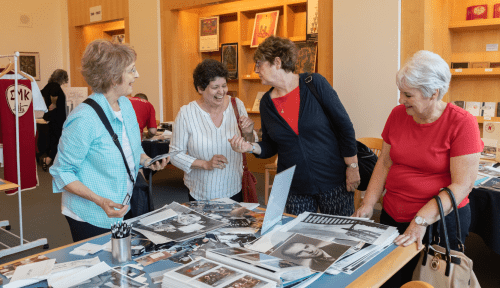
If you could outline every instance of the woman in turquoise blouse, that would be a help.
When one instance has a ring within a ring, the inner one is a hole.
[[[132,194],[133,184],[128,175],[122,156],[102,122],[92,107],[84,103],[76,107],[64,123],[63,130],[54,164],[50,169],[53,179],[53,193],[62,192],[62,214],[66,216],[75,242],[108,232],[112,224],[122,219],[129,209],[128,205],[123,206],[122,203],[127,193]],[[94,93],[90,96],[103,110],[120,142],[129,167],[133,176],[137,177],[139,169],[148,164],[151,160],[142,149],[138,123],[134,110],[129,100],[124,96],[132,93],[132,84],[139,75],[135,66],[136,52],[129,46],[104,40],[95,40],[88,45],[82,59],[82,74]],[[168,162],[168,158],[150,165],[152,170],[163,169]]]

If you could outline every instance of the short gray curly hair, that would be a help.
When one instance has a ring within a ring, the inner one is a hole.
[[[102,39],[98,39],[93,41],[87,46],[81,61],[81,72],[88,85],[92,88],[93,92],[102,93],[107,93],[113,84],[122,84],[122,76],[126,68],[134,62],[136,61],[136,52],[129,45],[117,43]]]
[[[430,98],[438,89],[439,92],[437,100],[441,100],[448,90],[451,77],[451,73],[447,63],[439,55],[429,51],[421,50],[414,54],[410,60],[396,73],[396,83],[399,89],[412,88],[417,89],[422,93],[423,97]]]

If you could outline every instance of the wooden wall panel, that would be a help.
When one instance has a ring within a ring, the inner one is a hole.
[[[102,22],[113,21],[119,19],[123,19],[127,17],[129,13],[128,8],[128,0],[68,0],[69,26],[79,26],[91,24],[89,11],[90,7],[102,5]]]
[[[318,69],[318,73],[324,76],[328,81],[333,86],[333,46],[332,48],[333,40],[333,0],[319,0],[318,5]]]
[[[401,5],[402,5],[401,10],[402,10],[401,21],[401,66],[417,51],[424,49],[424,10],[425,0],[402,0]]]

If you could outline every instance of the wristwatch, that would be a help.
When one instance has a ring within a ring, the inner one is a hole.
[[[253,143],[247,142],[248,143],[252,146],[251,150],[249,151],[248,152],[248,153],[252,153],[252,155],[255,149],[255,147]]]
[[[416,216],[415,219],[415,223],[418,225],[426,227],[429,225],[424,218],[420,216]]]
[[[358,163],[352,162],[354,163],[352,163],[347,166],[354,169],[358,168]]]

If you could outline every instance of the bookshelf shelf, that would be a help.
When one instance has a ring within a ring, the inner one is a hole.
[[[469,68],[467,69],[451,69],[452,79],[454,78],[463,77],[500,77],[500,68]]]
[[[450,31],[457,32],[467,31],[482,30],[491,30],[500,29],[500,18],[494,18],[492,19],[481,19],[475,20],[453,21],[450,22],[448,27]]]

